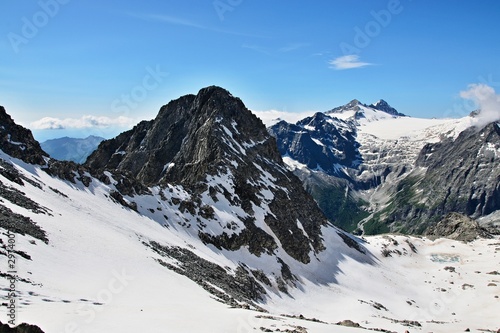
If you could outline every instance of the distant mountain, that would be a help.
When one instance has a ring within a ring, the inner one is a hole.
[[[473,218],[484,217],[500,209],[500,176],[498,172],[500,149],[498,125],[492,124],[480,130],[467,127],[471,125],[468,117],[461,120],[430,120],[410,118],[399,112],[383,100],[367,105],[355,99],[347,104],[291,124],[282,121],[268,128],[269,132],[276,137],[279,148],[285,162],[303,182],[305,187],[313,196],[327,217],[338,226],[350,231],[368,234],[395,232],[422,234],[450,212],[457,212]]]
[[[373,104],[370,104],[369,107],[377,110],[385,112],[394,116],[401,117],[407,116],[404,114],[399,112],[394,108],[388,104],[385,100],[382,99]]]
[[[355,125],[362,125],[370,122],[399,117],[406,117],[404,114],[400,113],[392,107],[384,100],[380,100],[374,104],[367,105],[362,103],[359,100],[355,99],[348,103],[325,112],[325,114],[334,117],[347,121]]]
[[[362,161],[361,156],[358,149],[360,145],[356,140],[356,128],[353,124],[337,118],[319,112],[311,116],[299,121],[295,124],[290,124],[285,121],[282,121],[270,127],[269,131],[273,136],[277,138],[278,148],[284,157],[289,157],[312,170],[321,170],[328,174],[343,177],[347,176],[343,171],[343,167],[356,168]]]
[[[74,138],[64,137],[45,141],[41,143],[41,147],[54,159],[64,161],[72,161],[80,164],[84,163],[87,158],[98,146],[105,139],[97,136],[89,136],[86,138]]]

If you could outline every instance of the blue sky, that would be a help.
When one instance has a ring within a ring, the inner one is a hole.
[[[91,134],[110,136],[143,119],[152,119],[162,105],[184,94],[193,93],[208,85],[219,85],[241,98],[249,109],[261,111],[274,110],[293,112],[324,111],[346,103],[355,98],[369,104],[383,98],[400,111],[415,117],[463,116],[474,107],[460,98],[460,93],[473,83],[483,83],[500,91],[500,2],[495,0],[476,1],[424,0],[319,0],[315,1],[295,0],[281,1],[247,0],[107,0],[49,0],[29,1],[3,0],[0,7],[0,102],[16,121],[32,129],[39,140],[66,135],[80,136]]]

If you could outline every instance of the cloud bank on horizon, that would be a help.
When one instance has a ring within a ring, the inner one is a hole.
[[[31,123],[29,128],[36,130],[50,130],[73,129],[98,128],[109,127],[118,127],[127,128],[136,124],[136,120],[128,117],[121,116],[114,118],[103,116],[85,115],[80,118],[65,118],[63,119],[51,117],[45,117]]]
[[[29,127],[33,130],[50,130],[73,129],[85,129],[114,127],[123,128],[130,128],[138,123],[140,120],[122,116],[113,118],[105,116],[85,115],[79,118],[66,118],[44,117],[29,124]],[[478,115],[474,123],[478,126],[496,121],[500,121],[500,97],[493,88],[485,84],[480,84],[477,83],[468,85],[468,89],[460,92],[460,97],[467,100],[472,100],[478,108]],[[299,112],[291,112],[275,110],[268,110],[260,111],[252,110],[264,123],[267,126],[280,120],[284,120],[294,123],[319,111],[314,110]]]

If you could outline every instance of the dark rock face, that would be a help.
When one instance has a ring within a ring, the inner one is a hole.
[[[328,116],[322,113],[316,113],[314,116],[306,118],[296,123],[295,125],[282,121],[269,128],[269,132],[277,139],[278,148],[282,156],[289,156],[312,170],[321,170],[330,175],[334,175],[340,177],[348,177],[345,173],[340,171],[340,167],[356,168],[362,161],[361,156],[358,150],[359,144],[356,140],[356,128],[353,126],[339,119]]]
[[[0,203],[0,227],[1,227],[14,233],[17,233],[23,235],[29,235],[42,241],[48,244],[48,239],[44,230],[43,230],[30,218],[14,212]]]
[[[10,156],[20,159],[27,163],[33,164],[44,165],[45,161],[44,157],[48,157],[48,154],[44,152],[37,141],[33,137],[31,131],[15,123],[11,117],[6,112],[4,108],[0,105],[0,149]]]
[[[114,139],[103,142],[95,153],[90,156],[86,164],[93,170],[102,170],[107,169],[126,170],[147,185],[167,182],[172,183],[193,184],[202,180],[208,174],[217,174],[217,165],[230,160],[233,156],[239,161],[246,148],[237,144],[256,145],[273,160],[280,160],[274,148],[274,141],[270,140],[260,120],[248,111],[240,100],[231,96],[227,91],[216,87],[210,87],[201,90],[197,96],[189,95],[177,99],[162,107],[157,117],[152,121],[143,121],[131,130],[123,133]],[[245,153],[252,153],[252,149]],[[254,156],[248,156],[250,160]]]
[[[4,324],[0,322],[0,333],[45,333],[38,326],[29,324],[23,323],[15,327],[11,328],[8,324]]]
[[[387,223],[397,222],[405,224],[409,232],[416,233],[425,233],[426,229],[435,224],[450,212],[456,212],[474,218],[482,217],[500,209],[500,143],[500,128],[497,123],[493,123],[479,130],[473,127],[462,132],[454,141],[450,139],[434,144],[427,144],[422,150],[416,162],[417,168],[403,181],[398,186],[398,192],[393,200],[392,209],[387,211]]]
[[[97,178],[102,179],[105,171],[122,175],[128,180],[149,186],[172,184],[180,185],[192,195],[192,200],[183,206],[190,212],[203,211],[202,196],[211,197],[216,203],[218,195],[222,195],[230,204],[241,208],[246,215],[236,217],[245,224],[245,229],[238,233],[211,234],[200,228],[199,237],[205,242],[220,248],[235,250],[247,245],[253,254],[272,253],[278,247],[274,239],[257,225],[256,209],[269,210],[263,220],[279,240],[284,250],[292,257],[302,262],[308,262],[311,246],[316,251],[322,251],[321,228],[327,221],[311,197],[306,193],[298,179],[284,167],[275,139],[269,135],[263,123],[245,107],[241,100],[219,87],[203,88],[197,95],[186,95],[162,107],[155,120],[141,122],[137,126],[113,139],[102,142],[96,151],[90,156],[85,164]],[[229,182],[231,186],[222,186],[222,182]]]
[[[428,168],[422,185],[429,192],[438,194],[444,211],[457,211],[473,217],[478,217],[486,215],[500,209],[500,150],[500,126],[496,123],[492,123],[479,131],[473,127],[462,132],[454,142],[446,141],[436,144],[429,144],[424,147],[416,162],[417,166]]]

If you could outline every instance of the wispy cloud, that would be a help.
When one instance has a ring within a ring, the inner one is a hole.
[[[131,118],[121,116],[116,118],[112,118],[104,116],[85,115],[80,118],[64,118],[64,119],[49,117],[45,117],[31,123],[29,128],[38,130],[61,129],[67,129],[71,128],[75,129],[90,128],[99,128],[116,126],[119,127],[130,127],[137,122]]]
[[[233,35],[247,37],[264,38],[268,38],[260,35],[249,34],[231,30],[227,30],[211,27],[197,23],[197,22],[182,18],[167,15],[155,14],[146,14],[128,13],[129,16],[144,20],[161,22],[173,25],[183,26],[202,30],[220,33]]]
[[[267,48],[264,47],[259,45],[245,43],[240,47],[248,49],[261,53],[268,55],[272,55],[272,51]]]
[[[359,68],[371,65],[373,65],[373,64],[365,62],[359,61],[359,56],[357,55],[344,55],[346,56],[341,56],[329,61],[330,67],[336,70],[344,70],[348,69]]]
[[[297,50],[308,46],[310,44],[304,43],[292,43],[278,49],[281,52],[289,52]]]
[[[186,26],[189,27],[201,29],[208,29],[208,28],[195,22],[188,20],[180,18],[167,15],[151,14],[128,14],[131,16],[144,20],[159,21],[167,23],[174,25]]]
[[[265,47],[260,45],[243,43],[241,47],[244,48],[268,55],[272,55],[277,56],[281,53],[287,53],[295,51],[308,46],[310,45],[306,43],[291,43],[279,48],[273,47]]]

